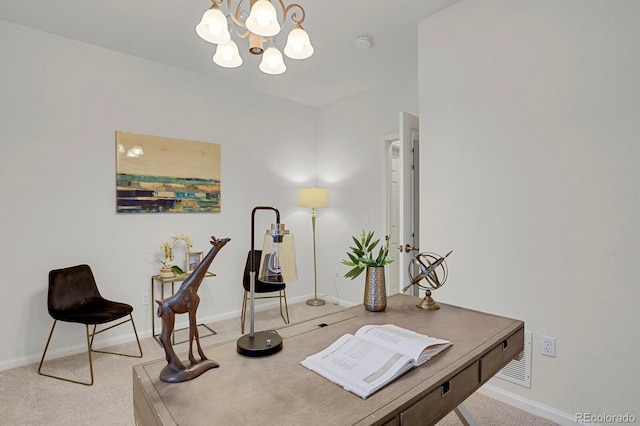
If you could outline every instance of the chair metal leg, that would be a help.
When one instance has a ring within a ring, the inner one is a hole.
[[[140,357],[144,356],[143,355],[143,353],[138,335],[133,319],[132,314],[130,314],[132,325],[136,339],[138,347],[140,353]]]
[[[90,382],[84,382],[53,375],[42,372],[42,367],[57,321],[58,320],[54,320],[43,354],[38,367],[38,374],[44,376],[53,378],[69,382],[90,386],[94,383],[94,377],[92,359],[92,352],[96,352],[130,357],[141,358],[143,354],[141,346],[133,318],[131,313],[128,319],[120,322],[116,324],[96,332],[97,325],[93,324],[93,329],[91,333],[89,331],[89,325],[85,323],[85,329],[87,345],[87,351],[89,360],[90,374]],[[114,352],[95,350],[92,348],[94,337],[103,332],[130,321],[131,321],[139,350],[139,355],[126,354]]]
[[[90,335],[88,329],[88,325],[85,325],[86,338],[87,344],[87,351],[89,359],[90,375],[90,382],[84,382],[53,375],[42,372],[42,367],[55,327],[57,323],[57,320],[54,320],[42,357],[39,364],[38,370],[38,374],[43,376],[50,377],[56,379],[73,383],[81,384],[86,386],[90,386],[93,384],[94,380],[91,351]]]
[[[245,323],[246,315],[247,295],[247,292],[245,289],[243,297],[243,303],[241,315],[241,334],[245,335],[244,334]]]
[[[285,324],[289,324],[289,319],[288,306],[286,298],[286,290],[281,290],[277,296],[267,296],[255,297],[255,299],[268,299],[279,298],[280,313],[283,320]],[[241,314],[241,333],[244,334],[245,323],[246,317],[246,310],[248,298],[246,289],[244,292],[243,304]],[[283,313],[283,299],[284,301],[284,307],[285,309]]]
[[[51,338],[57,322],[57,320],[54,320],[52,327],[45,346],[43,354],[40,361],[38,369],[38,373],[41,374],[41,371],[42,365],[44,361],[47,350],[50,343]]]
[[[288,306],[286,298],[286,290],[283,289],[281,292],[280,299],[280,312],[285,324],[289,324],[289,319]],[[284,297],[284,302],[286,314],[286,319],[283,314],[282,309],[282,301]]]
[[[134,321],[133,320],[132,314],[129,314],[129,319],[125,320],[101,330],[95,332],[96,326],[95,324],[92,334],[91,332],[91,352],[95,352],[100,353],[116,355],[129,357],[140,358],[143,356],[141,345],[138,336]],[[111,329],[125,323],[131,321],[138,346],[139,351],[139,355],[128,354],[116,352],[97,350],[92,349],[93,342],[93,338],[97,335],[103,332]]]

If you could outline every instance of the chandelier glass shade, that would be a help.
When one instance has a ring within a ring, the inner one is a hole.
[[[276,10],[270,0],[257,0],[251,7],[250,14],[246,21],[246,28],[253,33],[265,37],[276,36],[280,31],[280,26],[277,17]]]
[[[280,51],[275,47],[271,46],[264,51],[262,60],[258,68],[265,73],[270,74],[280,74],[286,71],[286,66],[284,63],[283,57]]]
[[[196,31],[199,36],[210,43],[219,44],[227,43],[231,38],[228,28],[226,17],[217,7],[213,6],[204,13],[201,22],[196,27]]]
[[[218,65],[227,68],[234,68],[242,65],[243,61],[237,44],[232,38],[232,34],[249,40],[249,52],[263,56],[259,66],[260,70],[268,74],[280,74],[286,71],[286,66],[281,52],[276,45],[276,37],[289,18],[294,28],[289,32],[283,54],[292,59],[305,59],[313,55],[314,50],[307,32],[303,29],[302,24],[305,19],[305,12],[301,5],[295,4],[285,5],[283,0],[272,0],[279,4],[281,12],[279,21],[278,12],[271,0],[211,0],[212,6],[204,13],[200,22],[196,27],[196,32],[203,40],[218,45],[212,60]],[[220,9],[226,4],[227,14]],[[250,8],[248,15],[246,9],[247,2]],[[263,47],[265,41],[270,45],[266,48]]]
[[[213,61],[218,65],[227,68],[234,68],[240,66],[243,62],[243,61],[239,54],[239,50],[237,45],[234,41],[230,40],[228,42],[219,44],[213,57]]]

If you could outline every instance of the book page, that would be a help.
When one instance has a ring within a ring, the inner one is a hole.
[[[451,342],[444,340],[427,336],[392,324],[386,324],[384,325],[367,325],[360,328],[356,333],[356,335],[371,342],[384,347],[393,351],[401,353],[411,358],[418,365],[424,363],[431,357],[440,351],[451,345]]]
[[[350,334],[345,334],[324,350],[301,361],[302,365],[316,372],[331,381],[364,398],[405,372],[412,367],[413,363],[409,358],[403,355],[371,343]]]

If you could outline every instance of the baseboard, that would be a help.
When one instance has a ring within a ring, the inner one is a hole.
[[[478,392],[484,395],[514,407],[554,422],[564,426],[586,424],[575,421],[575,416],[545,405],[539,403],[504,390],[490,383],[481,387]]]
[[[49,348],[47,352],[45,363],[50,360],[63,357],[87,352],[87,347],[85,341],[84,343],[58,348]],[[39,353],[26,356],[0,361],[0,371],[16,368],[40,362],[43,353]],[[135,336],[133,332],[111,337],[95,342],[94,349],[102,349],[110,346],[127,343],[135,341]],[[140,339],[147,337],[151,337],[151,330],[138,333]]]
[[[39,353],[21,357],[0,361],[0,371],[16,368],[39,362],[43,353]],[[73,345],[60,348],[50,348],[47,352],[47,356],[46,360],[50,360],[58,358],[82,353],[86,353],[86,344],[82,343],[81,344]],[[99,349],[115,345],[132,342],[135,338],[133,332],[121,335],[106,337],[96,342],[95,348]],[[237,309],[220,314],[212,315],[204,317],[198,317],[198,323],[209,323],[234,318],[240,319],[241,309]],[[258,312],[280,306],[278,301],[262,301],[255,306],[255,311]],[[292,304],[305,301],[313,297],[313,293],[288,299],[288,304]],[[187,316],[183,316],[185,319],[176,317],[176,330],[188,326],[188,321]],[[152,333],[150,329],[137,331],[140,339],[152,337]],[[327,301],[336,304],[332,299]],[[345,303],[339,305],[349,307]],[[240,324],[238,319],[238,329],[240,329]]]
[[[336,297],[332,296],[328,294],[318,294],[319,298],[326,300],[329,303],[347,308],[352,307],[358,305],[358,303],[354,303],[343,300],[341,300]],[[313,298],[313,295],[310,296],[306,298]]]

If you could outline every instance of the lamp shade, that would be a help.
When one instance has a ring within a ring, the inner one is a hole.
[[[230,38],[227,21],[225,15],[215,6],[213,6],[205,12],[200,23],[196,27],[197,34],[203,39],[211,43],[222,44],[229,42]]]
[[[319,207],[326,207],[328,204],[327,188],[301,188],[299,194],[299,205],[302,207],[316,208]]]
[[[313,55],[314,49],[310,42],[309,36],[299,24],[289,33],[284,51],[285,55],[293,59],[305,59]]]
[[[297,269],[295,255],[295,250],[293,236],[285,229],[283,224],[278,223],[273,225],[265,234],[258,276],[258,280],[269,283],[287,283],[297,280]]]
[[[265,73],[275,75],[284,73],[286,69],[281,52],[275,47],[271,46],[264,51],[262,60],[259,66],[260,70]]]
[[[257,0],[251,8],[250,14],[246,21],[246,26],[248,30],[255,34],[266,37],[275,36],[280,32],[280,26],[277,17],[276,10],[272,3],[268,0]]]
[[[238,50],[236,43],[232,39],[226,43],[218,45],[215,55],[213,57],[213,61],[218,65],[227,68],[234,68],[240,66],[243,62]]]

